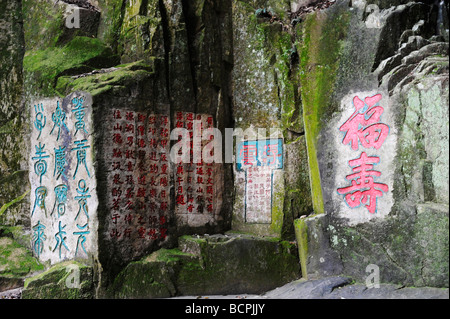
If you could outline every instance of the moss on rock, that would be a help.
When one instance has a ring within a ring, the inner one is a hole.
[[[119,63],[118,57],[113,55],[111,49],[103,44],[100,40],[94,38],[84,37],[76,37],[64,46],[59,48],[57,47],[28,52],[24,59],[24,68],[29,86],[29,90],[40,92],[42,95],[51,96],[55,94],[55,87],[60,76],[85,73],[100,68],[113,66]]]
[[[69,261],[56,264],[44,272],[32,277],[27,278],[22,293],[22,299],[92,299],[95,295],[95,286],[93,278],[93,268],[74,261]]]
[[[264,238],[241,234],[231,233],[227,235],[216,235],[199,237],[189,236],[181,236],[179,247],[183,249],[161,249],[138,261],[130,263],[116,278],[112,286],[108,288],[108,296],[122,298],[157,298],[181,295],[245,293],[261,293],[298,278],[299,274],[299,268],[296,248],[294,244],[269,238]]]
[[[107,92],[114,89],[122,88],[126,88],[153,75],[153,66],[141,61],[121,65],[113,69],[109,72],[95,74],[78,77],[65,76],[59,77],[56,85],[56,89],[60,95],[64,95],[71,91],[88,91],[93,97]]]

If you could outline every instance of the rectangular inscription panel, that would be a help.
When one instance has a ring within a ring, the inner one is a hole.
[[[29,178],[31,186],[30,207],[32,230],[32,243],[33,253],[42,261],[59,262],[66,259],[86,259],[93,254],[97,254],[97,211],[98,201],[96,191],[96,181],[93,163],[93,150],[92,99],[89,94],[81,92],[75,92],[63,99],[49,99],[35,102],[31,106],[31,120],[32,124],[31,141],[31,149],[29,161]]]
[[[245,171],[245,223],[270,224],[272,220],[273,175],[273,170],[283,169],[283,143],[282,139],[260,139],[258,140],[250,140],[242,142],[237,145],[236,162],[236,167],[238,171]]]

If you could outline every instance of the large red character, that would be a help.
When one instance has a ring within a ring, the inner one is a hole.
[[[389,127],[385,124],[379,122],[384,111],[384,108],[376,104],[382,99],[382,94],[378,94],[371,97],[366,97],[363,102],[358,96],[354,96],[353,103],[355,107],[355,111],[345,123],[341,126],[339,130],[346,133],[343,142],[344,145],[350,143],[353,150],[358,150],[359,142],[365,148],[375,147],[375,149],[379,149],[385,140],[389,132]]]
[[[381,172],[373,170],[373,165],[379,163],[379,157],[370,157],[363,151],[359,158],[349,161],[349,165],[353,168],[353,173],[345,177],[351,182],[351,186],[337,189],[338,194],[345,195],[345,200],[351,208],[357,207],[362,204],[366,204],[365,206],[371,214],[376,212],[377,197],[383,196],[383,192],[387,193],[389,189],[386,184],[378,183],[374,182],[374,177],[380,176]]]

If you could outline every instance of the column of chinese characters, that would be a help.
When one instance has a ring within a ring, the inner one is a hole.
[[[195,114],[191,112],[176,112],[175,117],[175,128],[185,128],[189,134],[189,145],[183,146],[179,151],[178,155],[183,154],[183,147],[189,147],[189,163],[177,163],[175,175],[175,188],[176,200],[175,204],[176,214],[180,216],[184,215],[188,216],[194,214],[214,214],[214,208],[215,197],[214,186],[214,163],[205,163],[202,154],[204,147],[211,141],[202,139],[203,131],[208,128],[213,128],[213,120],[212,116],[201,114]]]
[[[213,176],[214,168],[214,163],[204,163],[203,159],[202,157],[201,167],[199,164],[196,168],[197,181],[198,183],[202,182],[202,185],[204,189],[205,206],[204,208],[208,214],[212,214],[214,211],[214,207],[215,203],[214,198],[214,174]],[[213,117],[206,115],[202,115],[202,124],[205,129],[213,128]],[[202,140],[202,149],[214,138],[211,135],[209,140]],[[210,156],[214,156],[214,154],[210,152]],[[214,153],[214,148],[210,151]]]
[[[169,216],[170,204],[170,167],[169,163],[170,141],[170,124],[169,117],[165,115],[161,115],[151,114],[148,120],[147,140],[149,145],[149,154],[147,157],[150,163],[150,169],[148,174],[150,187],[149,192],[150,204],[150,214],[147,218],[148,226],[145,233],[149,240],[164,239],[167,237],[167,225]]]
[[[110,237],[119,240],[148,240],[165,239],[167,235],[167,229],[166,225],[170,206],[169,197],[170,192],[169,175],[169,165],[168,158],[170,143],[170,125],[168,116],[142,113],[117,109],[113,111],[112,136],[111,173],[108,178],[111,186],[110,208],[111,210]]]
[[[389,133],[389,126],[381,122],[381,116],[385,109],[378,104],[382,98],[382,94],[378,94],[371,97],[366,97],[363,102],[358,96],[354,96],[353,103],[355,110],[348,120],[341,126],[339,130],[346,133],[342,142],[345,145],[349,144],[353,150],[358,150],[360,145],[367,149],[372,148],[378,150],[383,144]],[[368,156],[366,152],[361,152],[359,157],[348,161],[348,165],[352,168],[353,173],[345,177],[352,185],[337,189],[338,194],[343,195],[346,203],[350,208],[360,207],[363,203],[371,215],[377,212],[377,198],[382,197],[389,189],[386,184],[374,182],[374,178],[381,176],[381,172],[374,170],[373,167],[380,162],[379,156]]]
[[[74,142],[71,150],[76,157],[77,162],[72,179],[76,181],[75,194],[73,194],[73,200],[77,203],[78,209],[73,221],[77,228],[72,228],[72,235],[77,237],[74,253],[75,257],[88,254],[86,248],[87,237],[91,232],[89,222],[91,218],[89,212],[88,201],[92,196],[89,186],[89,181],[93,178],[93,174],[88,167],[88,162],[91,146],[88,141],[89,133],[86,126],[86,112],[87,108],[85,104],[85,96],[75,97],[71,100],[71,115],[74,120],[73,136]]]
[[[253,167],[248,168],[247,173],[246,203],[247,209],[246,220],[251,221],[256,220],[262,216],[268,216],[270,219],[272,203],[272,168],[265,166]]]
[[[189,163],[178,162],[176,163],[175,182],[175,209],[177,215],[183,214],[194,211],[193,187],[192,178],[193,166],[189,160]],[[193,153],[193,129],[194,113],[175,112],[175,128],[184,128],[188,130],[189,134],[189,145],[183,145],[181,149],[177,152],[180,157],[185,149],[185,148],[189,147],[191,151],[188,158],[192,159]],[[179,140],[180,142],[183,136],[179,136]],[[190,201],[188,205],[188,195]]]
[[[48,217],[47,215],[46,200],[48,194],[48,190],[46,186],[42,185],[42,178],[47,173],[48,163],[50,156],[44,148],[46,144],[41,144],[41,142],[37,142],[41,137],[42,132],[46,126],[47,121],[47,117],[44,115],[46,110],[44,108],[43,103],[34,105],[34,126],[38,134],[34,142],[32,138],[32,145],[34,145],[34,155],[31,159],[32,161],[30,165],[33,165],[35,177],[39,182],[34,189],[34,203],[31,212],[32,224],[37,219],[36,224],[32,225],[33,233],[33,253],[39,258],[43,252],[47,238],[46,233],[46,226],[41,221]]]
[[[130,162],[131,157],[129,152],[127,153],[124,149],[125,142],[124,137],[124,133],[126,129],[130,130],[131,128],[125,123],[125,113],[122,114],[122,110],[113,110],[113,123],[111,140],[112,146],[112,154],[110,155],[111,161],[111,172],[108,176],[110,186],[112,187],[107,191],[112,193],[111,194],[109,205],[111,212],[111,221],[112,225],[110,232],[111,237],[118,238],[122,236],[122,230],[117,226],[124,217],[121,213],[122,203],[125,197],[124,177],[122,175],[122,171],[127,169],[125,163],[126,163],[125,156],[128,156],[127,162]],[[135,167],[133,162],[131,170]]]

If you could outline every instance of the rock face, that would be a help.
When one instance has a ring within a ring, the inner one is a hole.
[[[105,297],[124,298],[168,297],[182,294],[259,293],[294,279],[342,275],[364,282],[368,276],[367,269],[379,269],[381,282],[420,286],[448,287],[448,72],[448,4],[443,1],[391,1],[341,0],[335,1],[207,0],[6,0],[0,6],[0,223],[24,233],[19,242],[35,256],[26,262],[34,265],[14,275],[15,287],[41,262],[52,268],[26,282],[23,298],[64,296],[79,298]],[[86,109],[74,107],[80,96],[86,96]],[[292,250],[292,241],[297,240],[298,254]],[[228,230],[249,234],[239,237]]]
[[[305,22],[303,53],[306,68],[312,71],[304,77],[304,87],[315,88],[315,100],[306,91],[302,93],[311,170],[317,164],[317,175],[312,174],[313,194],[319,187],[322,197],[314,198],[315,212],[325,214],[304,220],[309,250],[305,262],[311,275],[329,275],[334,272],[347,274],[362,281],[367,277],[366,267],[373,264],[379,267],[381,280],[407,285],[448,287],[448,261],[448,229],[448,154],[446,145],[448,126],[448,42],[444,42],[449,32],[441,33],[441,23],[448,23],[448,17],[438,21],[431,18],[437,11],[445,17],[449,9],[443,4],[412,3],[378,7],[374,11],[360,2],[352,1],[350,10],[338,4],[309,17]],[[351,134],[352,121],[358,123],[358,115],[368,111],[370,115],[353,128],[363,134],[363,139]],[[320,54],[326,45],[336,53],[335,59],[329,60]],[[368,180],[358,179],[363,169],[362,163],[368,164],[365,175]],[[354,155],[344,150],[343,145],[356,151]],[[347,168],[340,164],[340,158],[348,163]],[[369,132],[370,126],[377,131],[376,136]],[[337,24],[333,31],[327,31],[332,24]],[[329,136],[339,138],[332,144]],[[335,72],[324,74],[323,69]],[[314,148],[316,159],[311,156]]]
[[[26,204],[27,187],[26,168],[26,157],[27,147],[22,134],[16,134],[27,130],[24,107],[22,100],[23,86],[22,62],[24,53],[24,41],[21,12],[22,8],[20,1],[3,1],[0,8],[0,48],[0,97],[0,204],[0,223],[10,225],[20,224],[29,226]]]
[[[139,261],[131,263],[118,275],[111,289],[113,296],[117,298],[158,298],[182,295],[227,294],[232,293],[260,293],[274,288],[285,282],[295,279],[298,275],[299,269],[295,246],[289,243],[243,235],[231,234],[207,236],[201,238],[186,236],[180,238],[179,249],[158,251]]]

